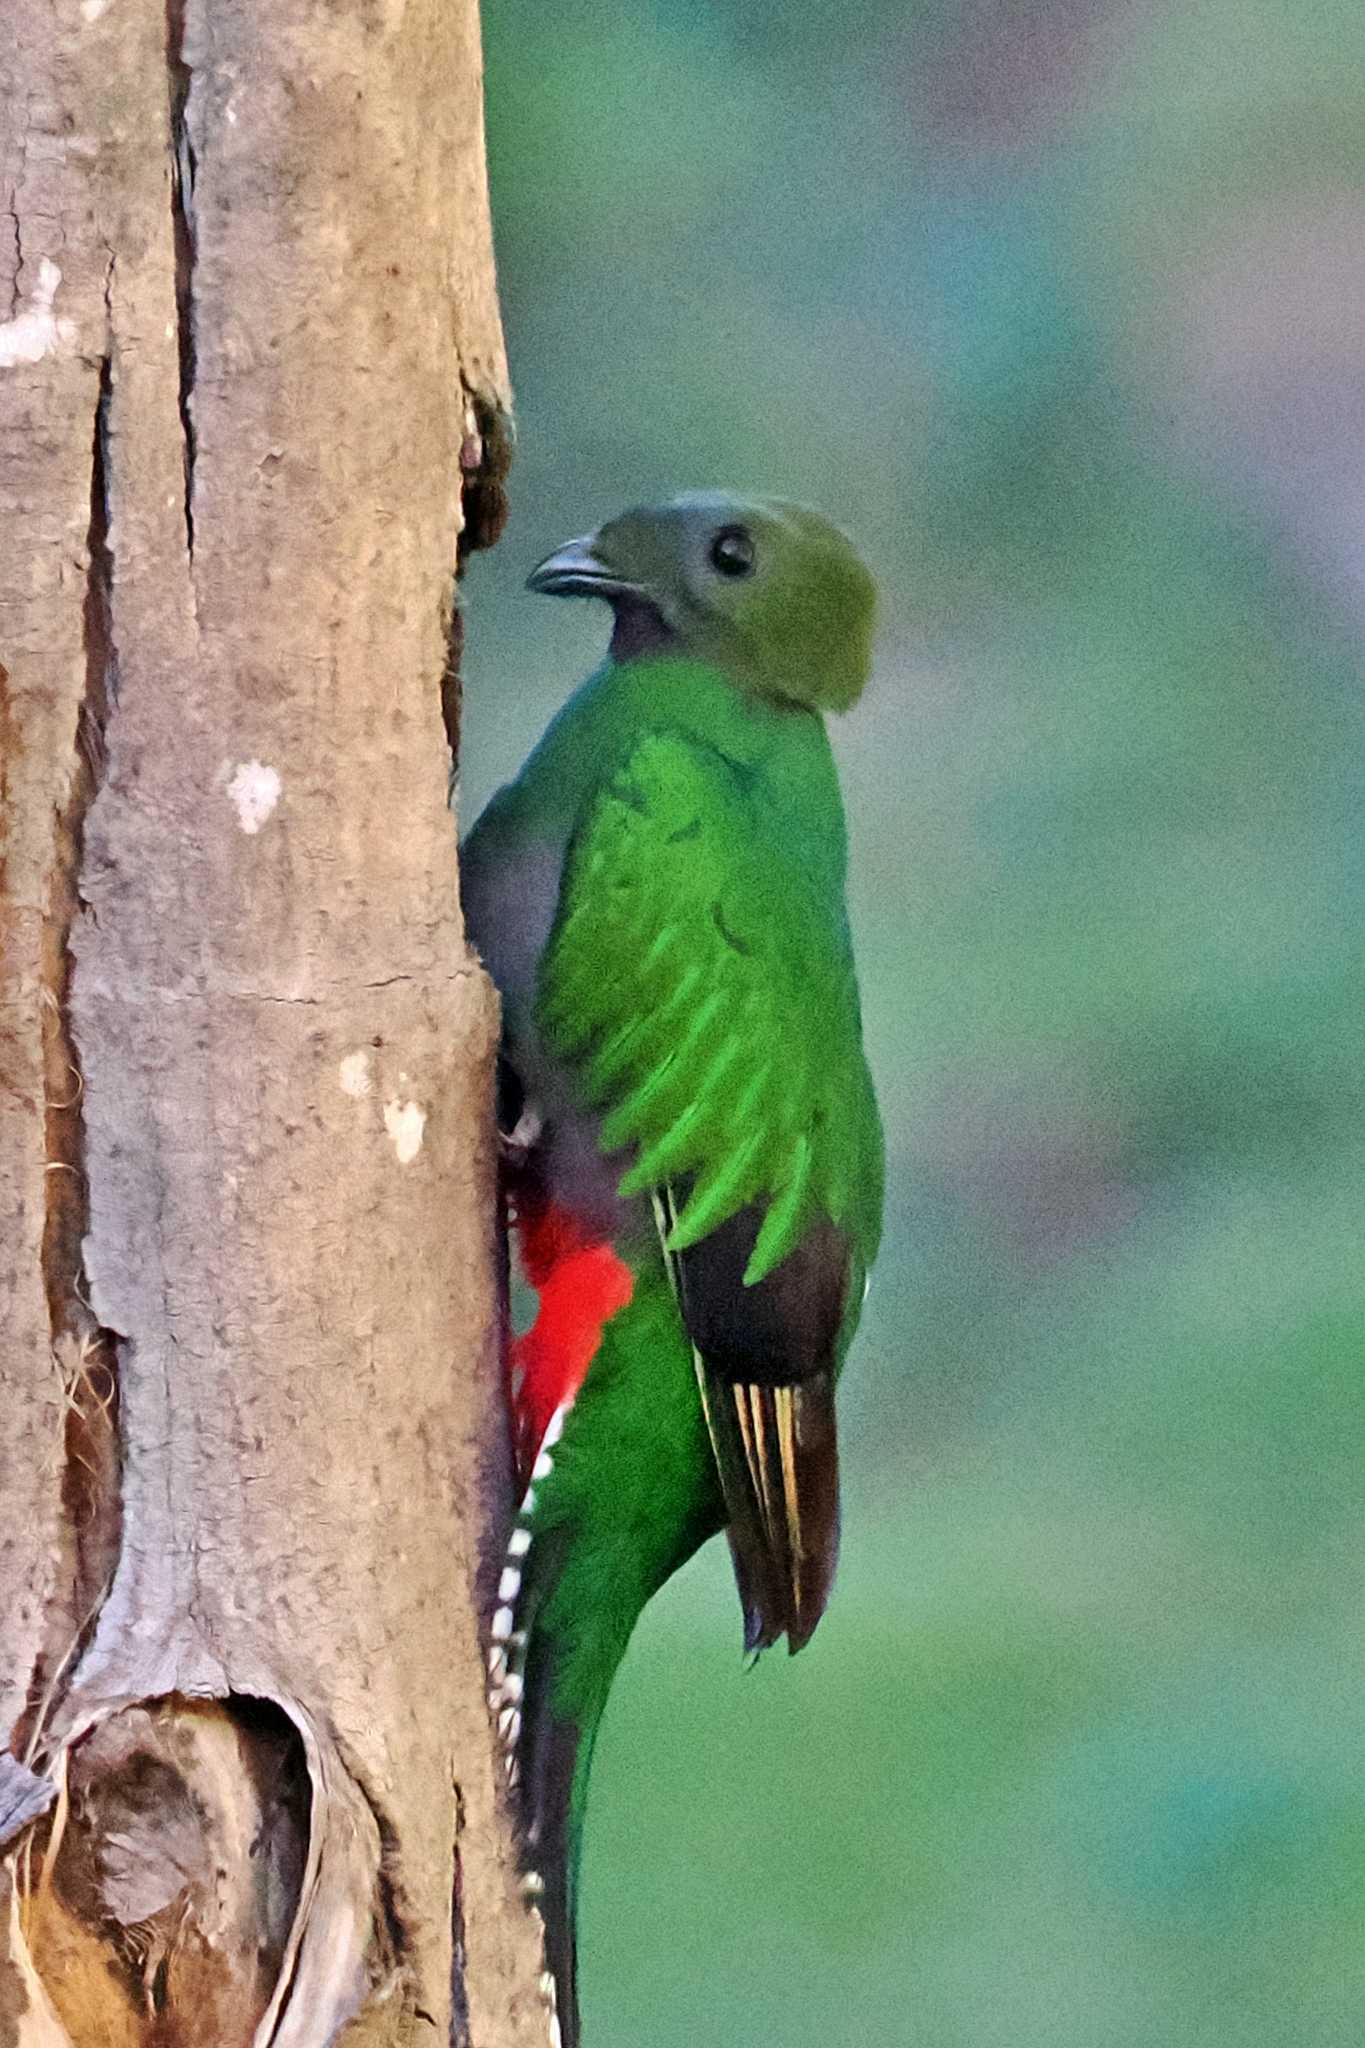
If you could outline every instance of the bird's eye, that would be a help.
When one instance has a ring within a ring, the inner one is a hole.
[[[740,578],[752,574],[755,566],[755,549],[752,536],[744,526],[726,526],[716,534],[710,547],[710,561],[717,573],[730,578]]]

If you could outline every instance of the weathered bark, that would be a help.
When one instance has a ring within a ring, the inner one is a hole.
[[[432,2042],[543,2042],[536,1933],[521,1911],[482,1682],[478,1581],[506,1482],[495,1376],[489,1081],[495,1004],[461,934],[442,718],[456,550],[496,537],[506,450],[506,385],[487,221],[475,0],[15,0],[0,41],[0,1734],[0,2044]]]

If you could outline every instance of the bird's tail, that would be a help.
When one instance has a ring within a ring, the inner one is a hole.
[[[600,1714],[594,1714],[589,1725],[557,1715],[552,1705],[553,1674],[544,1642],[533,1644],[528,1664],[520,1763],[523,1860],[523,1884],[528,1902],[539,1912],[544,1928],[545,1977],[542,1986],[554,2014],[551,2036],[566,2048],[578,2048],[579,2028],[576,1958],[577,1890],[588,1769]]]
[[[584,1805],[592,1751],[618,1656],[597,1663],[598,1682],[586,1692],[576,1687],[571,1705],[562,1700],[562,1638],[554,1613],[555,1595],[573,1536],[566,1525],[533,1531],[536,1490],[550,1475],[563,1414],[551,1421],[511,1535],[490,1631],[489,1692],[518,1821],[523,1897],[543,1923],[545,1966],[542,1987],[550,2014],[550,2039],[559,2048],[579,2048],[576,1958],[576,1907]]]
[[[691,1360],[664,1275],[640,1275],[591,1246],[594,1263],[587,1275],[593,1350],[564,1376],[565,1391],[537,1449],[508,1545],[489,1631],[490,1697],[520,1820],[524,1885],[545,1926],[547,1994],[563,2048],[578,2048],[574,1928],[581,1834],[591,1756],[607,1696],[637,1619],[650,1598],[724,1519]],[[551,1289],[541,1286],[541,1315],[529,1336],[551,1348],[555,1329],[542,1329]]]

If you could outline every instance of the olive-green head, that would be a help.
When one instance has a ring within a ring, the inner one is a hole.
[[[695,492],[656,506],[636,507],[547,557],[528,578],[528,588],[544,593],[601,596],[612,605],[616,622],[611,651],[619,661],[662,652],[692,656],[720,668],[760,695],[821,711],[844,711],[856,701],[867,681],[876,593],[872,578],[846,537],[818,514],[783,500]]]

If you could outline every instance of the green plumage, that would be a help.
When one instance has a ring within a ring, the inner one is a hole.
[[[670,1251],[692,1245],[751,1201],[763,1203],[767,1214],[744,1279],[757,1282],[791,1251],[817,1212],[850,1231],[865,1267],[875,1251],[880,1199],[878,1125],[860,1042],[857,998],[842,900],[844,842],[833,766],[823,726],[813,717],[747,706],[744,756],[723,750],[733,690],[718,673],[691,662],[660,659],[646,668],[661,725],[636,741],[621,767],[589,805],[570,843],[557,919],[541,972],[537,1019],[543,1037],[576,1066],[583,1101],[604,1111],[603,1144],[634,1153],[619,1187],[625,1197],[686,1177],[691,1189],[669,1236]],[[602,972],[612,959],[632,963],[628,979]],[[676,725],[662,722],[681,703],[687,711]],[[610,670],[595,687],[613,690]]]
[[[540,1895],[565,2041],[577,2041],[572,1932],[574,1876],[589,1755],[612,1677],[643,1605],[709,1534],[728,1526],[749,1645],[807,1640],[829,1595],[838,1529],[833,1392],[878,1242],[882,1194],[882,1136],[865,1061],[844,900],[846,832],[822,711],[854,701],[867,671],[872,586],[846,541],[813,514],[771,502],[697,497],[629,514],[541,565],[532,588],[603,595],[616,613],[612,656],[556,719],[518,777],[481,817],[461,860],[469,927],[503,993],[505,1074],[533,1140],[510,1168],[518,1207],[570,1219],[579,1239],[608,1244],[629,1274],[630,1300],[608,1320],[585,1380],[537,1465],[508,1558],[491,1659],[497,1704],[514,1743],[528,1857]],[[554,1331],[547,1332],[531,1364],[554,1377]]]

